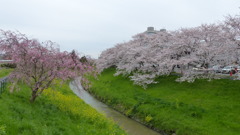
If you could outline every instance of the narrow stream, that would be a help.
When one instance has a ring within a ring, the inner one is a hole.
[[[86,91],[85,91],[81,85],[80,80],[80,78],[78,78],[70,82],[70,87],[76,95],[86,102],[88,104],[94,108],[101,113],[105,114],[107,117],[111,118],[123,129],[129,134],[132,135],[160,135],[160,133],[154,131],[131,119],[114,110],[110,108],[106,105],[96,99],[92,96]]]

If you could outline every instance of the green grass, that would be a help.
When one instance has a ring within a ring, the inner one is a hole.
[[[236,81],[224,79],[211,81],[203,80],[197,80],[193,83],[189,83],[185,82],[181,83],[175,82],[176,76],[164,76],[157,78],[158,84],[151,85],[145,90],[138,86],[134,85],[130,80],[125,77],[119,76],[114,77],[115,69],[111,68],[106,70],[99,76],[97,80],[91,78],[92,86],[90,90],[96,97],[112,107],[128,116],[139,120],[143,123],[158,130],[163,130],[169,133],[175,132],[180,135],[192,135],[196,134],[217,135],[239,135],[240,131],[240,81]]]
[[[0,68],[0,78],[7,76],[13,69],[5,68]]]
[[[99,113],[94,109],[89,106],[76,96],[73,93],[68,86],[68,82],[61,85],[58,83],[53,87],[46,90],[41,96],[36,99],[35,103],[29,103],[30,94],[30,90],[25,85],[21,84],[19,88],[22,90],[11,93],[8,90],[0,95],[0,135],[5,135],[3,134],[12,135],[125,135],[126,133],[117,126],[112,120],[108,120],[106,117]]]

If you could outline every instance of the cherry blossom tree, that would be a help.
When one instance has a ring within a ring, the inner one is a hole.
[[[179,81],[185,81],[192,82],[197,78],[218,78],[215,73],[211,71],[209,67],[215,65],[230,65],[235,63],[240,64],[240,15],[234,16],[227,16],[223,22],[212,24],[202,24],[201,26],[190,28],[183,28],[173,31],[157,31],[154,33],[148,33],[146,32],[135,35],[129,42],[119,44],[114,47],[102,52],[102,53],[97,61],[97,66],[100,72],[104,69],[112,66],[116,67],[116,75],[126,75],[136,84],[146,88],[148,84],[156,83],[155,78],[161,75],[170,75],[173,71],[181,73],[181,77],[176,80]],[[207,69],[200,72],[192,69],[197,66]]]
[[[54,82],[54,79],[59,79],[66,80],[74,77],[79,76],[88,71],[91,70],[92,67],[87,64],[89,63],[81,63],[78,55],[74,50],[72,53],[64,52],[59,52],[60,49],[56,47],[56,43],[49,41],[44,42],[40,43],[37,39],[28,39],[27,36],[18,32],[6,31],[1,30],[0,41],[0,49],[6,53],[10,54],[12,60],[17,66],[10,76],[11,80],[16,84],[18,81],[22,81],[28,85],[31,88],[32,92],[30,100],[33,103],[37,97],[47,88]]]

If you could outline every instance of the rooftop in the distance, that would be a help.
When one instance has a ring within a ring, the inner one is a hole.
[[[158,31],[153,28],[155,27],[149,26],[151,27],[147,27],[147,31],[145,31],[145,33],[150,34],[156,34],[158,32],[166,32],[166,29],[161,29]]]

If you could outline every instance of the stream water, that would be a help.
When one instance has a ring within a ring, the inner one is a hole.
[[[80,78],[78,78],[70,82],[70,87],[76,95],[86,102],[88,104],[94,108],[99,112],[104,114],[109,118],[113,119],[117,124],[129,134],[132,135],[160,135],[160,133],[156,132],[153,130],[149,128],[148,128],[141,124],[131,119],[112,109],[103,103],[99,101],[92,96],[86,91],[85,91],[81,85],[80,80]]]

